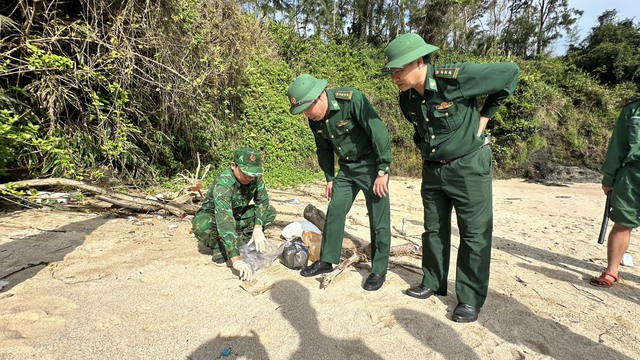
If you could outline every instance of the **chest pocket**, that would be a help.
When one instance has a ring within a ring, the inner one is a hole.
[[[330,137],[328,133],[321,128],[319,127],[314,127],[313,130],[314,133],[318,136],[325,139],[330,139]]]
[[[347,136],[355,129],[356,125],[352,119],[347,119],[349,120],[339,120],[334,123],[335,130],[337,135],[341,137],[343,136]]]
[[[442,104],[434,106],[432,112],[434,123],[434,129],[435,133],[448,133],[457,130],[462,124],[462,114],[458,110],[458,105],[453,102],[443,102]]]

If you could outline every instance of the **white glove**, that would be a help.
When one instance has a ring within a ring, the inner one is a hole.
[[[266,238],[262,229],[262,227],[256,227],[253,231],[251,239],[247,245],[250,245],[251,243],[255,243],[255,245],[257,252],[262,253],[267,249],[268,241]]]
[[[252,277],[253,273],[250,265],[247,263],[241,260],[235,260],[237,261],[233,262],[232,267],[239,272],[240,278],[244,281],[252,281]]]

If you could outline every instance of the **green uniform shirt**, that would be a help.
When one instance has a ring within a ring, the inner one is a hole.
[[[377,157],[377,169],[389,172],[389,167],[391,160],[391,147],[387,128],[362,92],[354,88],[343,87],[345,88],[326,89],[328,101],[328,113],[324,119],[320,121],[309,120],[309,125],[314,134],[319,164],[325,175],[327,181],[333,181],[335,175],[334,160],[334,152],[340,160],[349,162],[361,160],[374,152]]]
[[[201,208],[196,214],[203,212],[207,212],[214,215],[217,230],[224,244],[229,258],[239,256],[238,243],[239,239],[236,230],[236,217],[243,213],[243,209],[253,200],[255,204],[255,225],[263,225],[265,218],[265,212],[269,205],[269,199],[264,182],[261,177],[254,179],[249,185],[242,185],[236,178],[231,169],[227,169],[219,175],[209,189]]]
[[[604,175],[602,182],[602,186],[612,187],[618,170],[627,163],[635,163],[640,162],[640,98],[628,104],[623,108],[618,118],[611,137],[603,165],[601,169]]]
[[[477,137],[480,116],[492,118],[500,108],[506,98],[515,92],[519,71],[518,65],[511,63],[491,63],[487,64],[458,63],[445,65],[429,65],[426,76],[424,97],[413,89],[400,93],[400,106],[404,116],[415,126],[414,140],[421,150],[424,159],[435,161],[455,159],[472,152],[483,144],[483,137]],[[477,96],[488,95],[482,109],[478,111]]]

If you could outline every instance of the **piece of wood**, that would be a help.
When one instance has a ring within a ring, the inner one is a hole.
[[[324,231],[325,222],[326,220],[326,216],[324,212],[313,205],[312,204],[308,204],[303,211],[303,215],[305,219],[306,219],[312,223],[322,231]]]
[[[344,260],[330,272],[322,274],[321,287],[324,289],[328,287],[335,277],[342,273],[345,269],[353,264],[366,261],[369,258],[360,253],[355,252],[350,256]]]
[[[163,209],[179,217],[183,217],[188,213],[174,205],[166,204],[156,201],[119,193],[111,189],[105,189],[88,183],[83,181],[61,178],[49,178],[47,179],[37,179],[18,181],[4,184],[0,184],[0,191],[7,191],[8,188],[15,189],[25,188],[52,187],[57,186],[72,187],[84,190],[102,196],[101,200],[126,208],[139,212],[144,212],[157,211]]]

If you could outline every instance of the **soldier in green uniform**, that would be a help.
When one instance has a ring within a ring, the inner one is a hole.
[[[268,242],[264,234],[264,229],[274,222],[276,215],[276,211],[269,203],[269,198],[262,177],[261,153],[248,147],[240,147],[234,153],[234,161],[230,163],[230,168],[222,172],[216,179],[209,189],[202,206],[196,213],[192,221],[192,226],[195,237],[205,245],[213,250],[212,260],[217,263],[224,263],[230,259],[233,268],[238,271],[242,280],[252,281],[252,270],[250,265],[240,259],[239,245],[255,243],[256,251],[261,252],[266,250]]]
[[[385,49],[385,63],[382,69],[383,76],[389,73],[400,90],[399,104],[405,117],[415,127],[414,140],[423,155],[421,193],[424,209],[424,232],[422,236],[423,253],[422,266],[424,276],[420,285],[408,289],[405,294],[419,298],[427,298],[433,295],[446,296],[451,244],[451,213],[455,207],[460,236],[455,284],[458,301],[451,320],[458,322],[469,322],[477,320],[478,314],[486,299],[488,288],[493,221],[492,208],[492,161],[488,138],[483,134],[487,123],[497,112],[506,98],[514,93],[519,73],[517,65],[510,63],[494,63],[486,64],[458,63],[446,65],[432,65],[429,60],[429,54],[437,50],[436,46],[428,44],[417,34],[404,34],[391,41]],[[478,109],[478,96],[487,96],[482,108]]]
[[[607,267],[601,275],[590,280],[591,285],[607,288],[620,281],[619,272],[619,265],[630,244],[631,230],[640,226],[640,97],[624,106],[619,116],[609,143],[602,169],[603,174],[602,187],[605,195],[611,191],[611,207],[610,218],[614,223],[608,238],[607,250]]]
[[[333,265],[340,261],[346,215],[349,211],[357,194],[362,190],[364,194],[369,217],[371,245],[372,269],[362,288],[371,292],[377,290],[384,284],[387,271],[390,247],[390,209],[388,191],[389,168],[391,160],[390,141],[388,131],[364,94],[356,89],[347,87],[326,89],[327,81],[318,79],[306,73],[295,78],[288,87],[288,96],[291,104],[290,113],[296,115],[304,112],[315,138],[318,160],[327,182],[325,193],[326,198],[330,200],[326,215],[325,227],[322,237],[320,260],[302,269],[301,275],[307,277],[331,271]],[[334,163],[334,152],[338,159],[339,170],[336,177]]]

